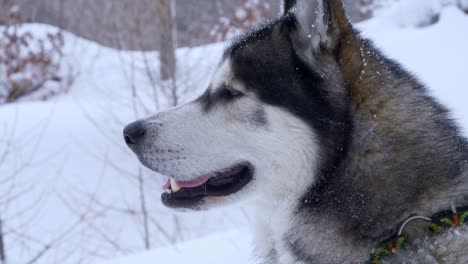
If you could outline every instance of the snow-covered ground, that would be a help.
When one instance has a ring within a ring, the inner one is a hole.
[[[99,264],[140,264],[166,262],[178,264],[187,263],[222,264],[230,264],[251,263],[253,260],[250,255],[252,243],[250,233],[246,228],[215,234],[199,239],[182,243],[171,247],[167,247],[139,254],[132,256],[110,261],[104,261]]]
[[[250,263],[251,233],[246,229],[251,217],[246,207],[225,209],[203,214],[176,215],[159,204],[160,188],[164,181],[161,177],[142,168],[123,143],[121,131],[125,124],[137,118],[167,107],[167,98],[154,92],[147,70],[158,72],[157,53],[121,52],[106,48],[66,33],[65,63],[76,78],[69,93],[45,102],[23,102],[0,106],[0,184],[0,193],[8,195],[0,197],[0,217],[3,221],[11,263],[25,263],[39,253],[50,241],[52,250],[46,252],[39,263],[92,263],[119,264],[136,263],[141,264],[168,261],[172,263],[221,263]],[[468,107],[463,98],[468,98],[467,79],[468,59],[468,16],[452,6],[443,10],[439,23],[423,28],[414,28],[395,21],[391,15],[385,15],[358,25],[364,35],[372,39],[388,55],[396,59],[428,85],[434,95],[453,109],[454,116],[468,133]],[[181,65],[178,72],[182,101],[191,99],[204,90],[223,48],[223,44],[214,44],[199,48],[178,50],[178,60]],[[144,206],[149,213],[150,248],[160,248],[146,253],[134,254],[145,249],[144,230],[140,186],[142,180],[145,195]],[[27,29],[38,35],[56,29],[43,25],[28,25]],[[1,159],[5,149],[8,154],[5,160]],[[3,203],[12,197],[15,203]],[[180,241],[186,241],[175,246],[168,246]],[[137,175],[141,169],[143,177]]]

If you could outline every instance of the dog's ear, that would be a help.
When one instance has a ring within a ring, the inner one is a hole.
[[[339,42],[342,34],[349,33],[351,26],[345,14],[344,8],[340,0],[285,0],[284,4],[285,12],[285,16],[289,16],[288,30],[295,52],[307,63],[312,63],[325,53],[332,53]]]

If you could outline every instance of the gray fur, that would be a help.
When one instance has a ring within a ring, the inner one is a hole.
[[[432,98],[420,83],[395,62],[386,58],[368,41],[360,38],[355,32],[353,38],[358,49],[351,47],[349,52],[360,53],[359,75],[341,88],[349,92],[351,96],[348,111],[349,117],[352,122],[352,131],[345,156],[331,173],[325,172],[321,179],[299,203],[288,232],[284,234],[283,240],[295,257],[296,263],[343,263],[363,260],[378,243],[392,236],[403,221],[413,215],[430,216],[439,211],[449,209],[452,203],[458,206],[467,204],[468,183],[467,172],[468,158],[467,145],[445,107]],[[328,61],[327,53],[314,55],[310,60],[317,66],[317,61]],[[344,73],[328,73],[321,76],[344,76]],[[408,253],[406,255],[416,257],[417,253]],[[428,254],[434,251],[424,250]],[[295,31],[293,38],[297,38]]]

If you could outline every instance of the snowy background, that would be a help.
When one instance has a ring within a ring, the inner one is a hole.
[[[34,23],[4,24],[0,29],[0,150],[0,263],[17,264],[48,263],[94,263],[99,264],[156,263],[167,261],[174,263],[220,263],[254,263],[250,258],[252,238],[248,227],[253,217],[248,204],[207,213],[176,214],[160,205],[159,198],[165,178],[143,168],[123,143],[121,132],[124,125],[136,119],[166,108],[174,103],[173,87],[177,87],[176,93],[178,104],[190,100],[203,92],[230,36],[243,30],[242,21],[247,28],[253,21],[242,19],[255,10],[267,10],[256,1],[245,1],[255,5],[236,10],[232,18],[226,18],[209,29],[212,43],[189,48],[182,46],[176,50],[175,83],[162,82],[160,74],[160,57],[157,51],[126,50],[107,47],[51,25]],[[468,107],[465,100],[468,96],[468,16],[461,7],[468,11],[468,1],[418,0],[399,1],[373,1],[374,5],[361,8],[372,8],[370,18],[355,25],[389,56],[396,59],[423,81],[437,98],[448,105],[468,137]],[[5,32],[26,37],[28,45],[24,46],[15,65],[5,59],[11,52]],[[9,96],[14,88],[35,87],[22,96]],[[257,12],[254,22],[267,15]]]

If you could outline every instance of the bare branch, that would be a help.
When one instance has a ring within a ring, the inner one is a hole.
[[[144,187],[145,183],[143,178],[143,174],[141,168],[139,168],[138,178],[139,184],[140,203],[143,221],[144,235],[143,233],[144,239],[145,250],[146,249],[150,249],[151,247],[151,241],[150,239],[148,214],[146,202],[145,191]]]

